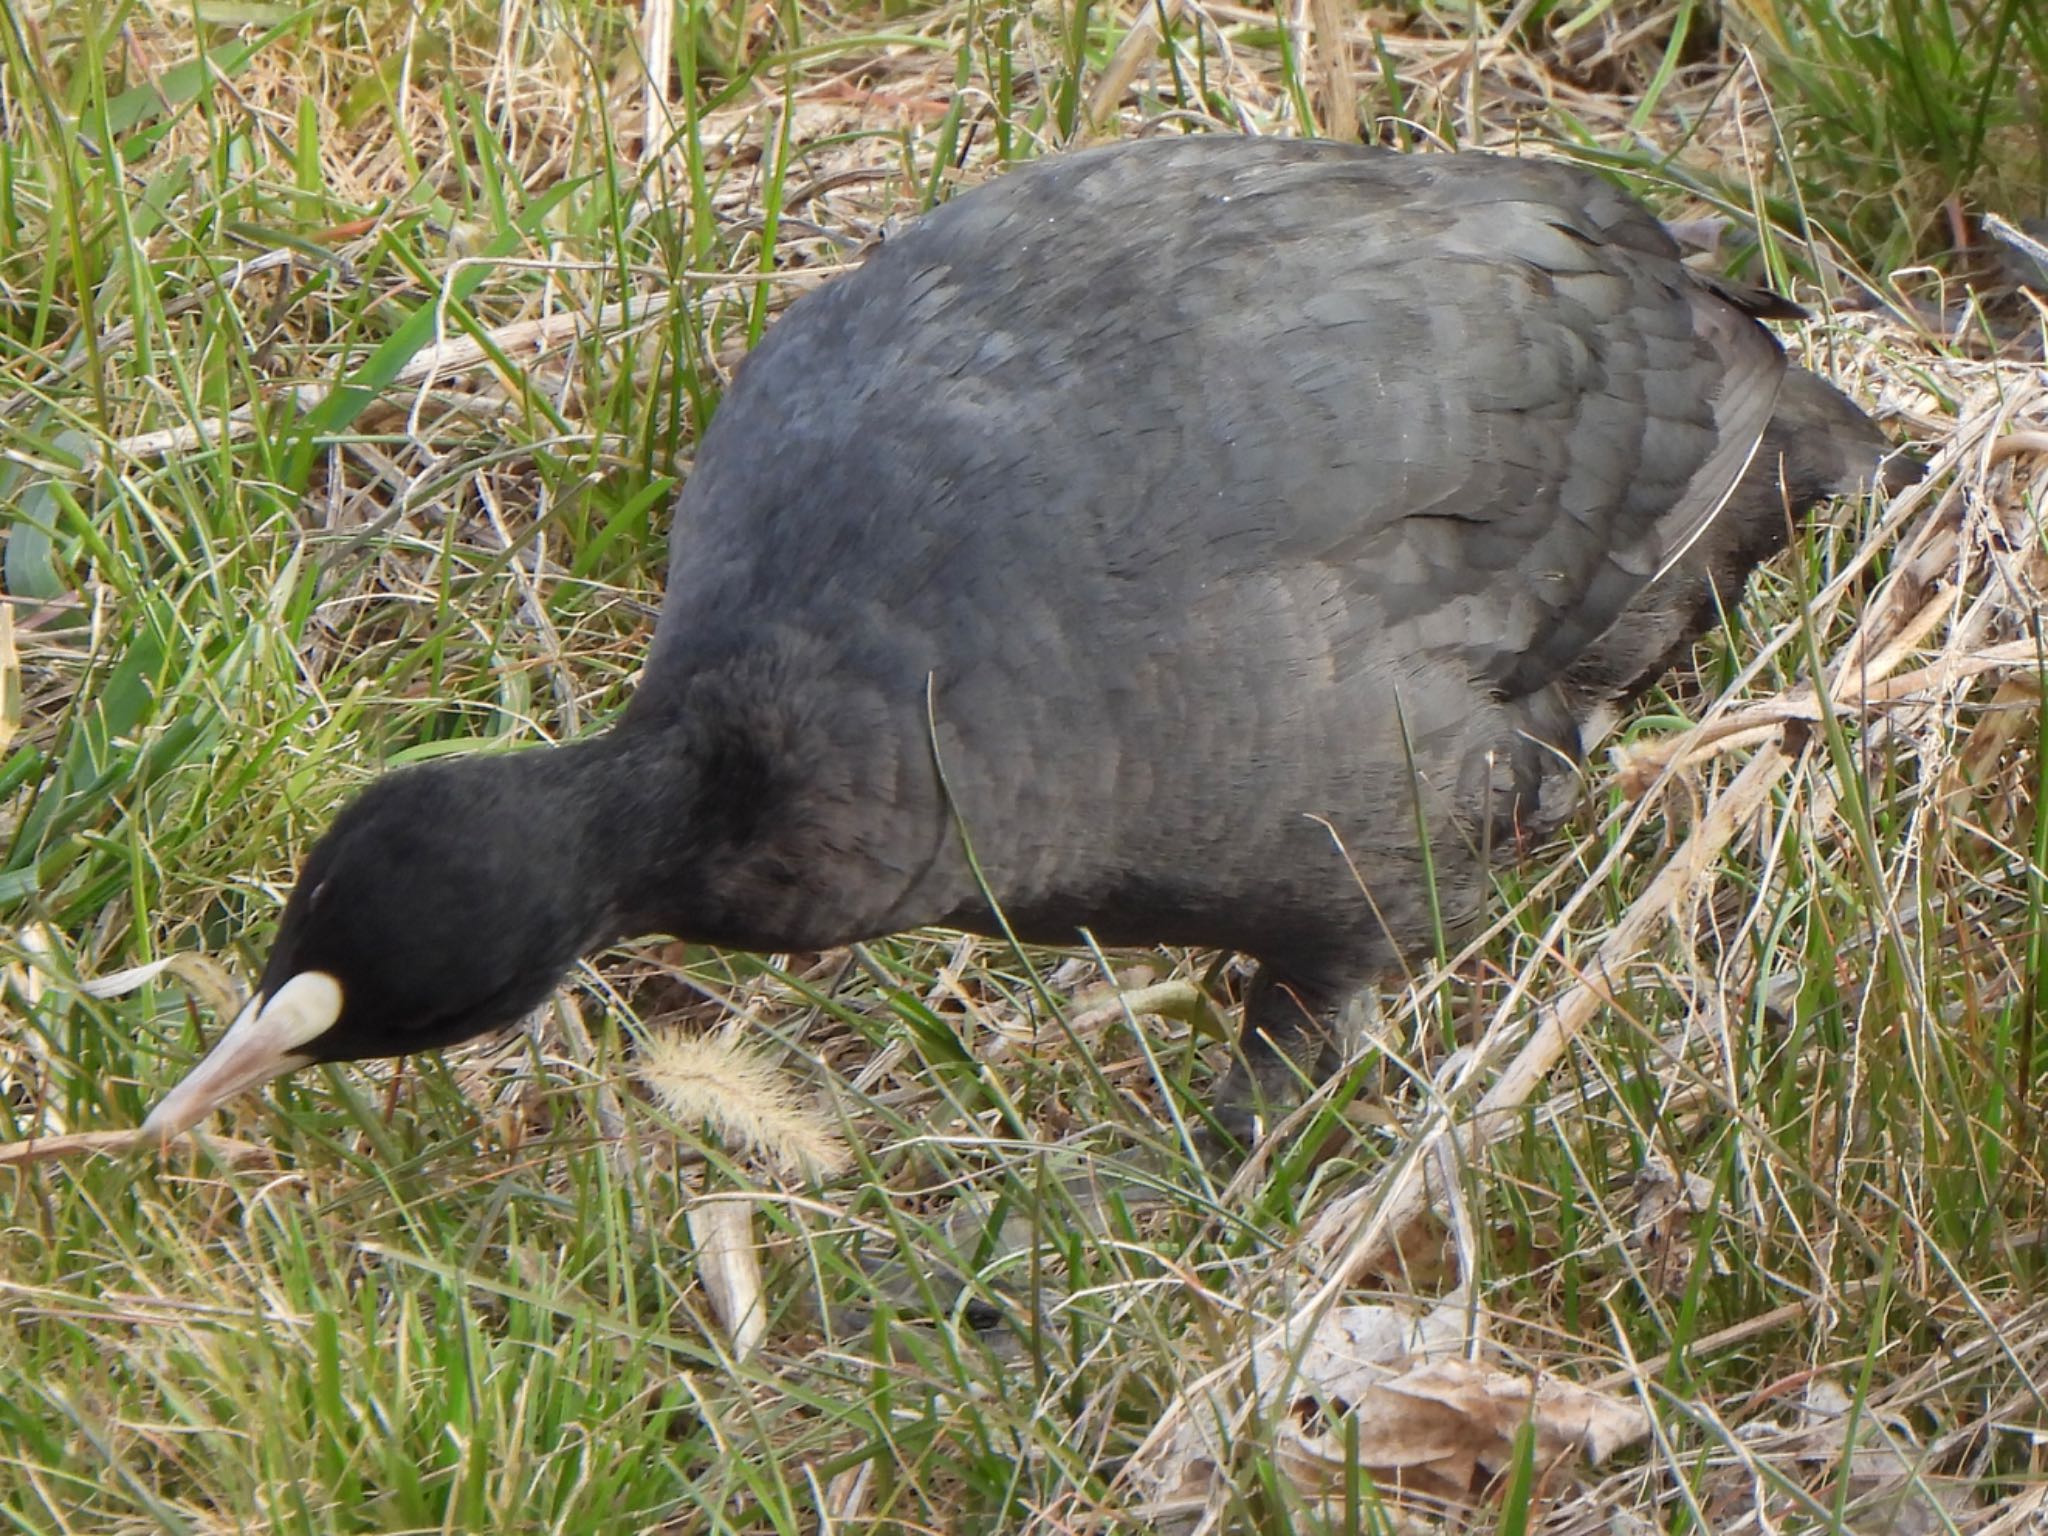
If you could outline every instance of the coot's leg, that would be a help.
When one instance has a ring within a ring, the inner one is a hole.
[[[1344,1060],[1337,1020],[1353,987],[1307,983],[1265,964],[1258,970],[1247,993],[1238,1057],[1218,1089],[1213,1112],[1220,1127],[1247,1150],[1329,1076]]]

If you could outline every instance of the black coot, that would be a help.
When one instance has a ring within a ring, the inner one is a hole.
[[[413,1053],[509,1024],[542,1001],[580,954],[643,931],[752,950],[813,950],[928,923],[993,932],[991,900],[1027,941],[1208,945],[1255,956],[1242,1065],[1219,1089],[1219,1118],[1239,1135],[1321,1069],[1325,1021],[1356,988],[1482,914],[1490,861],[1551,830],[1575,803],[1585,723],[1672,665],[1805,507],[1875,479],[1887,444],[1855,405],[1785,359],[1758,319],[1798,315],[1786,301],[1695,274],[1643,208],[1601,178],[1565,166],[1475,155],[1421,158],[1332,144],[1201,137],[1127,144],[1034,164],[961,196],[882,245],[859,271],[796,303],[739,372],[676,506],[669,592],[638,694],[612,730],[570,746],[442,763],[389,775],[345,810],[307,859],[252,1006],[147,1123],[168,1138],[241,1089],[303,1063]]]

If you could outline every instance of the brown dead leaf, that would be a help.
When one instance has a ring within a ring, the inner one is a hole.
[[[1371,1382],[1385,1378],[1396,1361],[1425,1354],[1454,1354],[1463,1346],[1467,1313],[1461,1298],[1445,1302],[1426,1313],[1394,1305],[1335,1307],[1305,1339],[1259,1350],[1252,1359],[1253,1377],[1261,1404],[1297,1403],[1320,1388],[1325,1399],[1332,1401],[1363,1393]],[[1225,1485],[1230,1445],[1243,1413],[1234,1414],[1218,1394],[1188,1399],[1191,1411],[1175,1425],[1171,1442],[1156,1461],[1138,1464],[1135,1481],[1150,1500],[1179,1504],[1214,1497]]]
[[[1272,1447],[1276,1465],[1309,1497],[1334,1497],[1345,1485],[1349,1444],[1359,1446],[1362,1466],[1380,1488],[1464,1501],[1480,1496],[1507,1466],[1524,1423],[1535,1425],[1537,1459],[1547,1466],[1577,1458],[1592,1466],[1648,1433],[1649,1419],[1639,1404],[1548,1377],[1529,1375],[1465,1358],[1469,1313],[1456,1296],[1425,1314],[1392,1305],[1337,1307],[1300,1342],[1260,1349],[1251,1361],[1258,1408],[1276,1426]],[[1224,1487],[1229,1444],[1246,1416],[1229,1415],[1214,1398],[1178,1426],[1171,1450],[1142,1484],[1149,1497],[1179,1503],[1213,1497]]]
[[[1372,1385],[1354,1399],[1301,1398],[1276,1450],[1276,1459],[1304,1491],[1327,1494],[1341,1489],[1347,1467],[1348,1417],[1357,1421],[1356,1440],[1364,1466],[1378,1485],[1459,1500],[1480,1496],[1508,1467],[1524,1423],[1534,1426],[1536,1460],[1544,1467],[1578,1457],[1593,1466],[1648,1432],[1648,1417],[1634,1400],[1606,1396],[1554,1378],[1533,1377],[1463,1359],[1421,1363]]]
[[[1253,1371],[1262,1399],[1270,1400],[1304,1382],[1333,1397],[1351,1397],[1385,1380],[1394,1369],[1419,1360],[1450,1358],[1462,1355],[1467,1340],[1469,1312],[1461,1293],[1419,1315],[1413,1308],[1387,1304],[1346,1306],[1333,1308],[1304,1340],[1260,1351],[1253,1359]]]

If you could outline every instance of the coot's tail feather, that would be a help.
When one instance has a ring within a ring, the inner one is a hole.
[[[1569,682],[1580,698],[1624,702],[1645,690],[1681,662],[1692,643],[1717,622],[1724,605],[1734,604],[1753,568],[1785,546],[1796,522],[1814,505],[1830,496],[1862,494],[1877,485],[1891,493],[1917,482],[1926,467],[1922,460],[1897,452],[1865,413],[1826,380],[1797,367],[1786,370],[1766,433],[1744,477],[1720,513],[1667,572],[1639,594],[1612,629],[1582,657]]]
[[[1756,489],[1771,491],[1771,499],[1781,507],[1786,497],[1778,492],[1779,462],[1783,461],[1783,482],[1796,503],[1822,496],[1862,494],[1876,485],[1895,493],[1917,482],[1927,467],[1922,459],[1896,451],[1868,415],[1830,382],[1802,368],[1788,371],[1759,460],[1764,469]]]

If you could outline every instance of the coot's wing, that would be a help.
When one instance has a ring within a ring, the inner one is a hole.
[[[1560,678],[1724,508],[1769,424],[1787,364],[1775,340],[1731,297],[1684,268],[1664,231],[1644,211],[1595,178],[1568,168],[1473,158],[1429,162],[1430,174],[1409,178],[1397,205],[1404,239],[1390,239],[1388,201],[1357,201],[1358,243],[1380,242],[1374,260],[1352,271],[1334,270],[1304,311],[1356,336],[1380,373],[1369,392],[1352,376],[1340,383],[1363,401],[1381,496],[1364,517],[1303,519],[1290,542],[1346,569],[1361,591],[1360,620],[1394,627],[1416,649],[1458,651],[1507,698],[1533,694]],[[1392,395],[1417,427],[1388,438],[1379,402]]]
[[[1722,504],[1767,425],[1785,362],[1767,331],[1685,268],[1660,225],[1606,181],[1571,167],[1482,156],[1408,157],[1338,145],[1212,137],[1136,144],[1039,163],[961,197],[885,243],[861,271],[798,303],[755,352],[704,440],[695,479],[679,503],[672,587],[652,665],[663,670],[801,589],[808,613],[946,598],[927,615],[934,654],[999,650],[1018,581],[1061,573],[1075,641],[1107,657],[1129,636],[1204,648],[1204,613],[1169,637],[1174,608],[1231,603],[1236,580],[1286,585],[1327,613],[1330,641],[1365,653],[1448,647],[1510,697],[1561,676]],[[1217,643],[1259,645],[1235,620]]]

